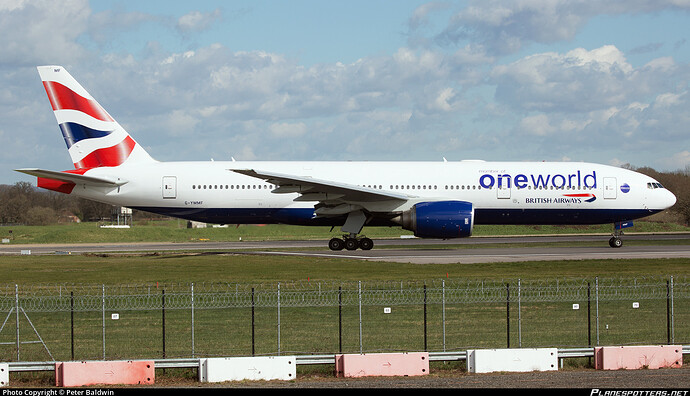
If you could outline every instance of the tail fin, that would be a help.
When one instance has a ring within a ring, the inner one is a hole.
[[[39,66],[38,70],[66,144],[72,160],[76,169],[87,169],[99,167],[112,167],[135,162],[154,162],[147,152],[138,144],[132,138],[64,68],[60,66]]]

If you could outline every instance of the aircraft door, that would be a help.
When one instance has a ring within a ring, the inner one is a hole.
[[[606,177],[602,180],[604,180],[604,189],[603,193],[604,199],[616,199],[617,197],[617,182],[616,178],[610,177]]]
[[[165,199],[176,199],[176,187],[177,185],[175,176],[164,176],[162,182],[162,197]]]
[[[497,198],[500,199],[510,199],[511,197],[511,181],[509,180],[502,180],[500,178],[497,187]]]

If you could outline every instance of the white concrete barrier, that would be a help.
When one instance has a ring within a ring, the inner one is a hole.
[[[209,358],[200,360],[199,377],[199,382],[217,382],[251,380],[292,380],[296,378],[296,356],[279,356],[277,357],[247,357],[225,358]]]
[[[500,372],[500,371],[511,372],[550,371],[556,371],[558,367],[558,354],[556,348],[538,348],[534,349],[526,348],[521,348],[517,349],[503,349],[467,350],[467,360],[468,372],[477,373]]]
[[[9,386],[9,365],[6,363],[0,363],[0,387],[5,387]]]

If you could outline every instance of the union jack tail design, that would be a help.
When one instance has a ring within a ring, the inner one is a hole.
[[[154,161],[149,155],[68,72],[62,66],[39,66],[38,70],[66,144],[72,160],[76,169],[83,170],[100,167],[112,167],[119,166],[125,163]]]

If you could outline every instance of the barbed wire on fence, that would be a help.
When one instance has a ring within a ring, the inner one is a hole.
[[[0,312],[7,312],[19,303],[26,312],[38,312],[124,310],[188,309],[193,306],[197,309],[213,308],[274,307],[280,305],[286,307],[306,307],[366,305],[389,305],[463,303],[494,303],[509,300],[527,302],[550,302],[585,301],[593,298],[594,292],[599,301],[638,299],[665,299],[672,285],[676,298],[687,298],[690,294],[690,282],[686,277],[668,277],[523,280],[519,279],[501,280],[446,280],[383,282],[291,282],[272,284],[195,283],[114,285],[68,284],[0,285]]]

